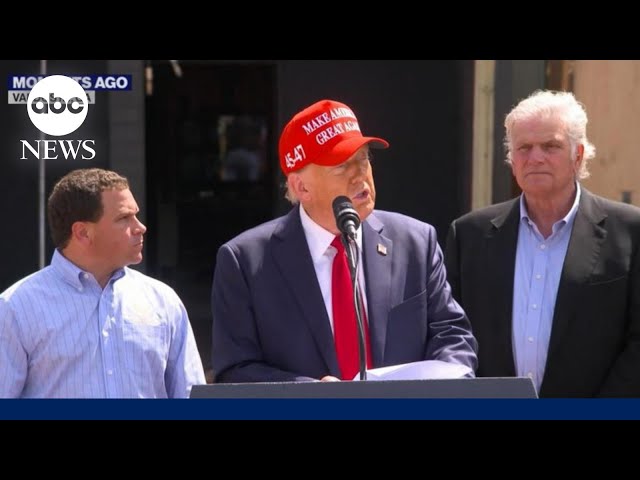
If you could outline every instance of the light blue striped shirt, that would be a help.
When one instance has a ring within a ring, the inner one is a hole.
[[[74,265],[56,250],[53,255],[51,265],[17,282],[0,295],[0,397],[51,398],[173,398],[188,397],[192,385],[205,383],[204,371],[188,316],[183,304],[172,288],[135,270],[126,267],[115,272],[103,290],[93,276]]]
[[[530,220],[523,197],[520,197],[520,221],[517,245],[513,300],[513,331],[512,343],[517,375],[531,377],[539,393],[544,374],[559,282],[580,198],[580,185],[576,183],[577,192],[573,205],[565,217],[553,224],[551,235],[545,240],[534,222]]]

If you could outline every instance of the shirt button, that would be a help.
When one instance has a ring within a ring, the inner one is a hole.
[[[528,339],[529,342],[533,342],[534,340],[535,339],[531,336],[529,336]]]
[[[84,273],[83,276],[84,279],[88,279],[89,278],[89,274],[88,273]]]
[[[104,331],[103,329],[102,334],[106,339],[109,335],[109,332],[105,330]]]
[[[541,280],[541,275],[540,274],[536,274],[535,278],[539,280],[540,278]]]
[[[532,304],[532,308],[535,309],[537,309],[537,304]]]
[[[113,374],[113,370],[109,369],[108,371],[107,369],[107,374],[110,375],[112,375]]]
[[[544,250],[546,247],[546,245],[545,244],[541,244],[540,247],[540,249]]]
[[[78,286],[78,291],[81,292],[83,291],[83,287],[81,285],[79,288]]]

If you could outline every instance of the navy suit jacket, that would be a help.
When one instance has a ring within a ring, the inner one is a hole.
[[[340,376],[331,327],[301,222],[297,205],[286,215],[244,232],[221,247],[218,252],[212,291],[212,363],[216,382],[237,382],[312,381],[328,375]],[[435,231],[430,225],[397,213],[375,211],[362,223],[364,269],[373,367],[378,367],[430,359],[435,359],[467,365],[475,371],[477,344],[465,314],[452,297]]]
[[[540,389],[540,397],[640,396],[640,209],[593,195],[582,186],[581,196],[559,282],[545,372]],[[446,262],[449,278],[455,297],[462,305],[468,315],[479,343],[479,376],[501,377],[516,375],[512,343],[512,322],[513,284],[520,212],[519,198],[469,213],[452,223],[447,239]]]

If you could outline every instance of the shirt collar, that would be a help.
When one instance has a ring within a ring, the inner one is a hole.
[[[319,225],[311,218],[300,203],[300,216],[302,225],[307,241],[313,262],[318,262],[327,251],[336,236]],[[357,230],[356,238],[356,242],[360,251],[362,248],[362,226],[360,225]]]
[[[567,214],[563,218],[558,221],[554,223],[553,230],[555,232],[559,225],[569,224],[573,222],[574,219],[577,212],[581,195],[581,190],[580,183],[576,181],[576,194],[571,208]],[[527,224],[530,220],[524,199],[524,194],[521,194],[519,199],[520,205],[520,216],[521,222],[525,220]]]
[[[92,273],[83,270],[76,265],[59,252],[57,248],[54,251],[51,262],[52,268],[56,270],[65,281],[74,287],[77,288],[83,287],[83,281],[86,281],[93,277]],[[110,280],[116,280],[124,276],[126,272],[125,268],[120,268],[113,273]]]

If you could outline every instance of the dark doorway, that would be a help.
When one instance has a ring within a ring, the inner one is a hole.
[[[147,218],[148,234],[146,244],[148,273],[174,287],[185,304],[193,326],[205,369],[209,368],[211,323],[210,292],[216,253],[220,245],[242,231],[273,217],[277,161],[274,157],[275,93],[275,69],[274,65],[254,64],[250,65],[189,62],[180,64],[182,75],[178,76],[167,61],[148,64],[153,71],[153,83],[147,85],[146,117],[147,121]]]

